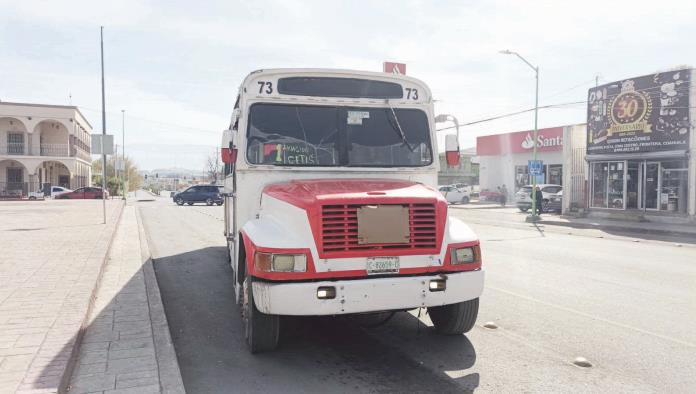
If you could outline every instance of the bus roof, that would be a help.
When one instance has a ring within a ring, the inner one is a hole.
[[[379,72],[343,69],[309,68],[277,68],[275,69],[262,69],[251,72],[244,80],[242,84],[243,88],[250,87],[257,81],[266,78],[284,78],[303,77],[350,78],[389,82],[403,85],[407,84],[421,88],[419,103],[432,103],[432,97],[431,91],[426,83],[416,78],[403,75]],[[247,95],[254,95],[253,88]]]

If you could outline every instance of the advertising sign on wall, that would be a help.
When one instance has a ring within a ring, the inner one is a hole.
[[[588,98],[587,155],[602,154],[665,151],[688,149],[689,121],[689,106],[690,70],[678,70],[644,76],[620,81],[590,89]]]

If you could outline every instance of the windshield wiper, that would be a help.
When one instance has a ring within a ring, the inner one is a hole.
[[[399,135],[404,145],[406,145],[411,152],[415,152],[415,147],[412,146],[408,141],[406,136],[401,127],[397,116],[394,109],[387,99],[386,102],[390,109],[394,119],[395,125],[387,115],[387,118],[391,126]]]

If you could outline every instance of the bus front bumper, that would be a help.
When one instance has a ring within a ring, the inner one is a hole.
[[[456,303],[478,298],[483,293],[484,270],[432,275],[345,280],[284,283],[254,281],[253,286],[254,298],[257,309],[263,313],[278,315],[334,315],[412,309],[420,307],[438,306]],[[319,299],[318,287],[333,287],[335,291],[335,299]],[[445,291],[431,291],[431,280],[440,281],[445,278]]]

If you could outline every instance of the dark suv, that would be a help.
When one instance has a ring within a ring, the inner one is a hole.
[[[174,194],[173,200],[177,205],[181,205],[185,204],[192,205],[195,203],[204,203],[210,206],[214,204],[221,205],[223,204],[223,199],[220,193],[222,192],[222,186],[210,185],[195,185],[197,186],[192,186],[181,192]]]

